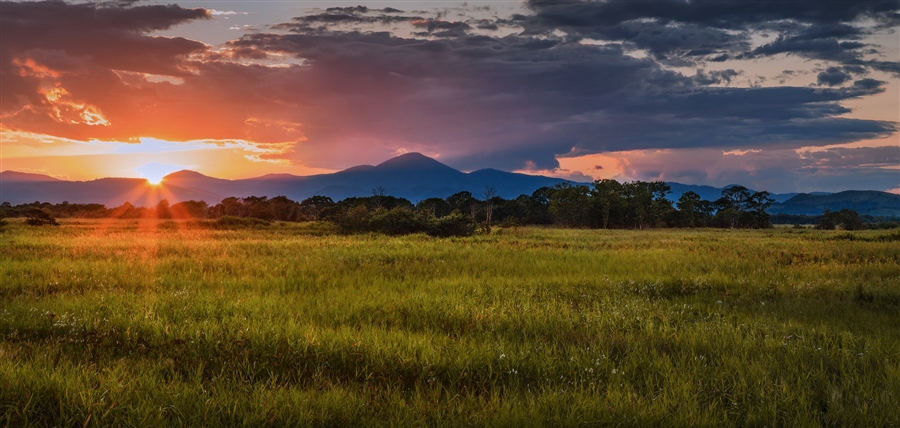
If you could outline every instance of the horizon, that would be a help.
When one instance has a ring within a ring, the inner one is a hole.
[[[619,1],[552,3],[535,0],[523,2],[359,2],[355,3],[301,2],[87,2],[2,1],[0,124],[0,169],[75,181],[109,178],[143,178],[153,181],[176,171],[187,170],[230,181],[278,174],[305,176],[338,172],[356,166],[378,164],[407,153],[419,153],[462,172],[488,169],[588,182],[598,179],[670,182],[719,188],[735,184],[780,194],[874,190],[900,194],[900,1],[837,1],[806,8],[801,1],[786,1],[760,8],[756,2],[655,1],[651,6]]]
[[[106,179],[117,179],[144,180],[149,189],[164,189],[166,184],[165,179],[180,173],[193,173],[208,178],[232,181],[251,180],[262,178],[272,175],[290,176],[297,178],[310,177],[285,173],[270,173],[262,175],[243,178],[226,178],[207,175],[201,172],[189,169],[174,171],[158,177],[101,177],[85,180],[72,180],[62,179],[43,174],[11,170],[1,170],[0,174],[10,172],[41,176],[69,182],[85,182]],[[437,162],[444,166],[449,166],[429,157],[417,152],[412,152],[396,156],[375,164],[356,165],[340,171],[334,171],[337,173],[361,167],[377,167],[408,155],[417,155],[431,161]],[[787,192],[783,193],[771,192],[766,189],[755,189],[748,187],[750,191],[766,191],[773,195],[816,194],[831,194],[849,191],[872,191],[872,189],[848,189],[837,192],[818,191],[804,192]],[[668,183],[689,186],[704,186],[716,189],[725,189],[738,186],[747,187],[740,183],[731,183],[721,186],[702,185],[669,181],[665,181]],[[483,170],[490,170],[494,168],[485,168],[473,171],[464,171],[449,167],[466,175]],[[549,176],[519,172],[511,172],[515,174],[523,174],[536,177],[557,178]],[[590,185],[592,182],[580,182],[568,180],[573,183],[583,185]],[[884,193],[900,194],[898,191],[888,191]],[[624,180],[616,180],[624,183]]]

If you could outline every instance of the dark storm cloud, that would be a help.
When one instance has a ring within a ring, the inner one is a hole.
[[[175,5],[154,5],[131,7],[107,7],[103,4],[71,4],[60,1],[18,2],[2,2],[4,31],[42,30],[42,34],[37,37],[18,39],[23,43],[36,39],[47,41],[56,35],[65,34],[72,36],[73,31],[96,31],[113,30],[134,33],[168,29],[175,25],[189,21],[208,17],[208,13],[202,9],[185,9]]]
[[[516,18],[531,34],[547,34],[563,29],[569,36],[622,41],[637,48],[649,50],[657,59],[686,64],[700,60],[724,61],[730,58],[749,58],[782,54],[794,54],[810,58],[867,64],[859,59],[867,52],[867,44],[857,42],[869,32],[851,23],[861,19],[869,19],[879,24],[880,28],[894,28],[900,24],[900,2],[895,0],[811,2],[804,0],[754,1],[736,0],[702,0],[696,1],[668,0],[649,2],[619,0],[603,1],[536,1],[528,2],[535,15],[521,15]],[[753,30],[775,36],[774,41],[750,50],[750,34]]]
[[[818,74],[817,79],[819,85],[837,86],[841,85],[852,78],[851,74],[846,73],[841,69],[837,67],[829,67],[828,69]]]
[[[385,23],[406,22],[422,18],[420,16],[396,15],[404,13],[403,11],[391,8],[379,9],[371,9],[365,6],[355,6],[351,7],[335,7],[327,8],[324,12],[293,18],[293,22],[303,24],[316,24],[367,23]]]
[[[454,31],[454,34],[461,36],[465,35],[465,30],[469,28],[467,24],[457,21],[447,21],[439,19],[419,19],[411,21],[411,23],[414,27],[426,30],[427,33],[431,33],[437,30],[448,31]]]
[[[900,148],[893,146],[885,146],[881,147],[847,148],[832,148],[827,150],[803,152],[802,156],[807,162],[806,168],[814,168],[818,169],[825,168],[836,169],[840,168],[877,167],[890,169],[900,165]]]
[[[581,153],[657,148],[720,147],[729,148],[834,144],[887,136],[896,131],[893,123],[834,117],[850,112],[840,102],[882,92],[883,82],[866,82],[848,87],[820,88],[785,87],[763,88],[722,88],[709,85],[728,85],[742,73],[735,70],[698,71],[693,77],[668,70],[654,57],[636,58],[628,55],[623,44],[585,44],[565,39],[523,33],[499,37],[472,34],[462,31],[446,38],[402,37],[385,32],[335,31],[313,34],[251,34],[230,44],[237,49],[256,49],[291,54],[308,61],[303,80],[318,89],[315,120],[297,119],[305,123],[319,124],[308,129],[307,155],[319,151],[314,142],[321,141],[323,146],[336,151],[354,135],[366,135],[369,141],[416,143],[419,150],[441,153],[456,166],[471,169],[490,166],[511,169],[527,166],[540,169],[558,167],[556,156],[573,151]],[[444,25],[446,21],[431,18],[418,25]],[[848,79],[862,67],[839,69]]]
[[[695,79],[696,83],[703,85],[724,84],[730,84],[733,79],[741,75],[743,73],[730,69],[725,70],[707,72],[704,70],[698,70]]]
[[[511,26],[508,20],[497,18],[467,18],[463,21],[446,20],[447,11],[439,11],[430,16],[424,16],[425,12],[413,12],[409,14],[403,11],[391,8],[373,9],[363,6],[352,7],[334,7],[328,8],[323,12],[293,18],[291,23],[274,24],[272,28],[304,34],[323,34],[332,32],[339,27],[361,31],[375,31],[376,26],[403,24],[410,25],[415,36],[454,37],[466,35],[471,29],[476,28],[480,30],[495,31],[502,26]],[[479,10],[489,8],[475,8]],[[368,26],[368,30],[361,28]]]
[[[854,82],[854,87],[866,91],[876,91],[883,86],[887,82],[880,81],[873,79],[869,78],[865,78]]]
[[[590,1],[556,1],[534,0],[528,3],[538,14],[540,20],[561,25],[580,27],[596,24],[607,24],[650,17],[674,21],[696,23],[719,28],[738,28],[747,23],[775,21],[785,19],[814,22],[848,22],[860,17],[874,16],[885,22],[898,22],[898,3],[894,0],[864,0],[817,2],[813,8],[808,0],[694,0],[690,1],[676,0],[666,0],[647,2],[622,0]]]
[[[864,55],[861,49],[866,45],[856,42],[842,42],[834,38],[814,39],[780,38],[774,42],[761,46],[740,57],[745,58],[751,58],[781,54],[793,54],[815,59],[835,61],[843,63],[861,63],[860,58]]]

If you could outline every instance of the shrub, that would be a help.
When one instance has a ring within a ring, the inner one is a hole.
[[[342,233],[356,233],[365,232],[369,230],[370,213],[364,205],[358,205],[334,216],[334,221]]]
[[[390,210],[378,209],[369,221],[369,230],[382,233],[389,235],[400,235],[417,233],[427,231],[428,225],[420,216],[406,208],[401,207],[397,207]]]
[[[55,218],[53,217],[47,212],[42,209],[38,208],[30,208],[26,214],[27,218],[26,220],[26,224],[34,226],[38,226],[49,225],[57,226],[59,225]]]
[[[427,232],[429,236],[441,237],[464,236],[469,236],[473,235],[476,229],[476,222],[469,216],[463,215],[455,211],[449,215],[436,220],[432,225]]]
[[[844,230],[858,230],[863,229],[863,225],[856,210],[842,209],[840,211],[834,212],[826,210],[815,229],[824,230],[834,230],[839,225]]]

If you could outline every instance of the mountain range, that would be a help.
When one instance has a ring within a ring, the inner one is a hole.
[[[282,195],[296,201],[317,195],[330,196],[334,201],[350,197],[371,196],[376,188],[388,195],[406,198],[414,202],[431,197],[443,198],[461,191],[468,191],[480,199],[488,187],[494,188],[496,195],[507,199],[568,181],[563,179],[484,169],[465,173],[418,153],[407,153],[374,166],[364,165],[329,174],[298,176],[287,174],[272,174],[254,178],[231,180],[210,177],[193,171],[184,170],[167,175],[157,187],[140,178],[104,178],[87,181],[66,181],[43,175],[9,171],[0,172],[0,202],[8,202],[13,205],[37,201],[55,203],[98,203],[111,207],[119,206],[127,201],[137,206],[151,206],[165,198],[171,203],[187,200],[203,200],[212,205],[227,197],[266,196],[271,197]],[[862,214],[900,216],[900,195],[874,191],[846,191],[837,193],[795,193],[770,195],[776,202],[769,211],[773,213],[818,215],[825,210],[854,209]],[[694,191],[707,200],[719,199],[724,188],[669,182],[672,192],[667,197],[674,202],[685,192]]]
[[[86,181],[65,181],[42,175],[8,171],[0,173],[0,201],[16,204],[38,201],[56,203],[67,201],[71,203],[99,203],[109,206],[118,206],[127,201],[137,206],[155,205],[162,198],[172,203],[185,200],[204,200],[212,205],[229,196],[282,196],[298,201],[317,195],[328,196],[335,200],[351,197],[371,196],[374,188],[382,188],[385,194],[416,201],[431,197],[445,197],[461,191],[468,191],[479,198],[488,185],[496,188],[496,195],[506,198],[513,198],[521,194],[530,194],[538,188],[566,182],[562,179],[485,169],[464,173],[418,153],[407,153],[374,166],[362,165],[334,173],[306,176],[296,176],[288,174],[272,174],[254,178],[233,180],[214,178],[192,171],[185,170],[166,175],[159,186],[150,186],[144,178],[108,178]]]

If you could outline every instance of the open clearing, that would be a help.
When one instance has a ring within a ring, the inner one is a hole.
[[[321,224],[277,224],[253,229],[215,230],[192,227],[196,223],[150,220],[80,220],[53,227],[30,227],[13,221],[0,235],[0,426],[193,426],[500,425],[898,426],[900,419],[900,236],[896,230],[854,232],[775,229],[759,231],[719,230],[616,231],[515,228],[469,238],[437,239],[425,236],[337,235]]]

